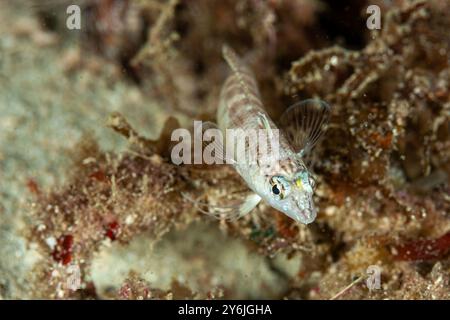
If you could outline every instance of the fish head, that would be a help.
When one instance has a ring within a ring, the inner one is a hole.
[[[282,212],[299,223],[306,224],[312,223],[315,219],[317,215],[317,211],[314,205],[313,199],[315,180],[305,167],[291,176],[276,175],[269,178],[268,185],[269,191],[266,199],[272,207]]]

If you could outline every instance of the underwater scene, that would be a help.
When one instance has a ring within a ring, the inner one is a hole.
[[[401,300],[450,299],[450,0],[435,0],[0,0],[0,300],[21,299],[127,300],[172,299]]]

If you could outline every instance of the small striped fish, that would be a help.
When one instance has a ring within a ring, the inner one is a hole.
[[[230,211],[240,217],[252,211],[262,199],[273,207],[300,223],[308,224],[314,221],[316,217],[316,211],[313,201],[314,180],[304,163],[302,158],[318,141],[329,118],[330,108],[326,103],[319,100],[308,100],[295,104],[286,110],[285,114],[281,117],[280,126],[285,130],[280,133],[276,125],[265,112],[255,78],[252,72],[240,59],[233,50],[225,46],[222,54],[232,70],[232,74],[228,77],[222,89],[217,116],[218,126],[223,134],[230,129],[252,130],[266,133],[266,140],[269,146],[264,149],[258,145],[254,148],[250,148],[250,143],[261,144],[261,139],[247,141],[245,145],[245,151],[251,155],[243,160],[229,159],[224,159],[227,163],[231,163],[252,191],[240,205]],[[278,146],[278,152],[272,154],[272,146]],[[262,150],[268,155],[261,154]]]

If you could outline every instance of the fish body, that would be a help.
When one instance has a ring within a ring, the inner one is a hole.
[[[252,130],[259,133],[263,132],[266,140],[252,139],[245,143],[245,151],[249,156],[234,162],[233,165],[236,170],[255,194],[249,200],[245,201],[241,213],[245,214],[262,199],[278,210],[282,212],[298,222],[306,224],[311,223],[316,217],[316,211],[313,201],[313,193],[314,181],[302,159],[303,149],[297,151],[284,132],[280,131],[264,109],[255,78],[250,70],[230,48],[225,47],[223,51],[224,57],[232,69],[232,73],[225,82],[222,88],[217,116],[218,127],[224,133],[230,129],[240,129],[246,132]],[[307,131],[318,128],[310,128],[303,126],[303,147],[311,145],[313,136]],[[305,104],[295,106],[288,116],[299,116],[304,118],[304,111],[307,106]],[[260,148],[263,140],[268,142],[266,149]],[[277,152],[272,152],[274,146],[278,147]],[[257,144],[250,149],[250,143]],[[297,111],[301,109],[301,114]],[[312,114],[316,116],[317,112]]]
[[[238,68],[228,77],[223,86],[221,93],[217,117],[218,125],[222,132],[226,132],[226,130],[242,130],[246,132],[252,131],[265,134],[266,141],[271,142],[269,135],[269,131],[275,132],[279,133],[278,128],[268,115],[264,109],[255,79],[250,69],[240,62],[236,56],[234,56],[235,62],[239,63]],[[262,181],[271,175],[275,165],[282,164],[273,159],[268,159],[263,165],[262,161],[250,161],[235,161],[234,167],[247,183],[250,188],[257,193]],[[277,135],[279,151],[284,153],[278,156],[286,158],[291,158],[294,153],[285,137]],[[260,153],[260,149],[258,145],[258,140],[251,141],[257,145],[253,149],[246,145],[245,152],[249,153],[249,159],[261,159],[263,155]],[[289,170],[291,161],[286,161],[283,169]],[[231,51],[227,54],[233,54]],[[266,152],[270,153],[270,149]]]

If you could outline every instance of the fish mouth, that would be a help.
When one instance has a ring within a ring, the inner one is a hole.
[[[306,212],[302,212],[301,215],[302,215],[301,222],[306,225],[312,223],[315,219],[317,215],[316,211],[314,208],[312,211]]]
[[[313,199],[302,199],[304,200],[300,203],[296,203],[298,204],[298,209],[299,209],[296,215],[295,220],[306,225],[312,223],[315,219],[317,215],[317,211],[312,200]]]
[[[298,211],[294,213],[292,212],[285,212],[286,216],[287,215],[294,220],[299,223],[307,225],[311,223],[315,220],[316,216],[316,211],[314,210],[309,210],[307,211]]]
[[[290,202],[280,206],[278,203],[273,204],[273,207],[280,211],[292,219],[299,223],[307,225],[315,221],[317,215],[317,211],[314,205],[312,198],[303,196],[304,197],[296,197],[290,201]]]

